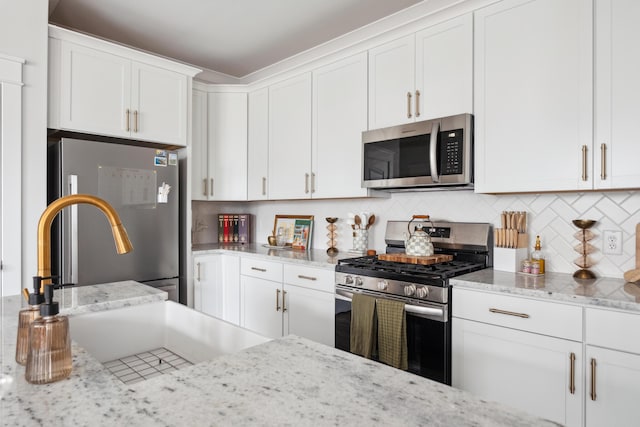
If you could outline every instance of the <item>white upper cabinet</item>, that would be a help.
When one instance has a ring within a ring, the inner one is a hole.
[[[367,53],[363,52],[313,71],[313,134],[312,141],[313,179],[312,198],[362,197],[367,195],[367,190],[361,187],[362,167],[362,131],[367,130]]]
[[[640,114],[640,78],[640,51],[637,45],[640,38],[640,3],[636,0],[596,0],[595,19],[595,102],[595,135],[593,151],[594,157],[593,177],[595,189],[620,188],[640,188],[640,170],[636,161],[640,156],[640,143],[638,142],[637,121]]]
[[[51,26],[50,31],[49,70],[49,128],[125,138],[183,146],[187,145],[189,119],[189,94],[192,77],[200,70],[161,58],[138,52],[131,49]]]
[[[267,185],[269,158],[269,88],[265,88],[249,93],[248,98],[248,200],[264,200],[268,199]]]
[[[410,36],[395,40],[369,50],[369,128],[373,129],[444,116],[472,112],[472,68],[473,48],[472,19],[471,15],[466,15],[435,25]]]
[[[207,100],[207,93],[203,91],[194,90],[192,97],[192,129],[191,157],[189,162],[191,181],[192,179],[191,196],[192,200],[208,200],[208,181],[209,177],[208,164],[208,133]]]
[[[268,192],[270,200],[311,198],[314,181],[311,170],[311,91],[311,73],[305,73],[275,84],[269,87],[269,163]]]
[[[576,190],[592,188],[591,176],[592,168],[592,7],[591,0],[505,0],[475,12],[474,82],[475,142],[475,188],[477,192],[511,192]]]

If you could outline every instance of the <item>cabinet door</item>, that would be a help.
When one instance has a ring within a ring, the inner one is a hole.
[[[473,113],[473,93],[472,89],[473,77],[473,19],[471,13],[421,31],[416,34],[416,88],[419,92],[418,99],[418,108],[415,112],[416,120],[423,120],[465,113]]]
[[[270,199],[293,199],[310,198],[312,190],[311,161],[311,72],[301,75],[273,85],[269,89],[269,168],[268,191]]]
[[[269,88],[265,88],[248,94],[248,169],[247,173],[248,179],[247,188],[249,200],[264,200],[268,199],[267,187],[268,169],[269,141]]]
[[[189,162],[192,185],[192,191],[191,196],[192,200],[207,200],[208,192],[208,137],[207,114],[207,92],[193,90],[193,97],[192,124],[193,128],[191,146],[191,157]]]
[[[588,388],[586,392],[586,426],[591,427],[610,425],[621,426],[638,426],[637,399],[640,394],[639,390],[640,378],[640,355],[610,350],[586,345],[587,380]]]
[[[452,319],[452,386],[471,392],[484,399],[492,400],[521,409],[535,415],[569,426],[580,426],[582,421],[582,397],[584,392],[581,379],[582,365],[582,344],[579,343],[457,318]],[[572,382],[576,388],[571,391]],[[572,353],[576,358],[571,362]]]
[[[380,128],[414,121],[415,107],[415,36],[411,35],[385,44],[369,50],[369,129]]]
[[[61,50],[60,115],[60,128],[96,134],[123,137],[129,137],[130,133],[130,104],[131,82],[131,61],[122,57],[66,42],[62,42]]]
[[[271,338],[278,338],[282,337],[283,322],[282,307],[282,284],[277,282],[242,275],[240,279],[241,281],[241,326]]]
[[[209,168],[209,200],[247,200],[247,93],[208,93],[208,124],[209,154],[208,158]]]
[[[506,0],[475,12],[474,31],[475,151],[475,188],[477,192],[553,191],[585,189],[592,188],[591,174],[592,112],[592,2],[585,0]]]
[[[334,342],[335,330],[334,326],[335,306],[335,294],[313,290],[291,285],[285,285],[284,306],[284,334],[294,334],[329,346],[334,347]]]
[[[314,189],[313,198],[363,197],[367,195],[367,190],[361,187],[362,173],[362,131],[367,130],[367,56],[365,52],[313,71],[313,136],[312,141],[313,153]]]
[[[596,58],[595,87],[596,113],[594,155],[594,174],[595,188],[637,188],[640,184],[640,170],[636,161],[640,156],[640,145],[638,141],[637,118],[640,114],[640,106],[637,101],[640,96],[640,52],[637,47],[637,41],[640,37],[640,29],[637,24],[640,19],[640,2],[633,0],[597,0],[595,14]]]
[[[132,125],[132,138],[148,141],[159,142],[175,145],[186,146],[187,139],[188,109],[187,77],[179,73],[140,63],[132,62]]]
[[[222,280],[222,255],[211,254],[213,255],[202,255],[194,256],[193,260],[194,266],[194,309],[198,310],[215,317],[222,318],[223,308],[222,288],[221,284]]]

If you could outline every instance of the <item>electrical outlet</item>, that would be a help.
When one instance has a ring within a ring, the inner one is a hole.
[[[603,233],[603,254],[622,255],[622,231],[605,230]]]

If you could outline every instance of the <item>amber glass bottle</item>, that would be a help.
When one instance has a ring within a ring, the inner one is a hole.
[[[544,274],[545,272],[545,262],[544,255],[541,249],[541,248],[540,235],[536,236],[536,240],[534,248],[534,250],[531,254],[531,257],[532,261],[537,261],[539,264],[539,274]]]

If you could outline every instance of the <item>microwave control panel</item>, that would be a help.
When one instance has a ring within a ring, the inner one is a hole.
[[[448,175],[463,174],[463,129],[456,129],[458,130],[446,131],[442,131],[440,134],[441,141],[440,145],[441,157],[441,175]]]

